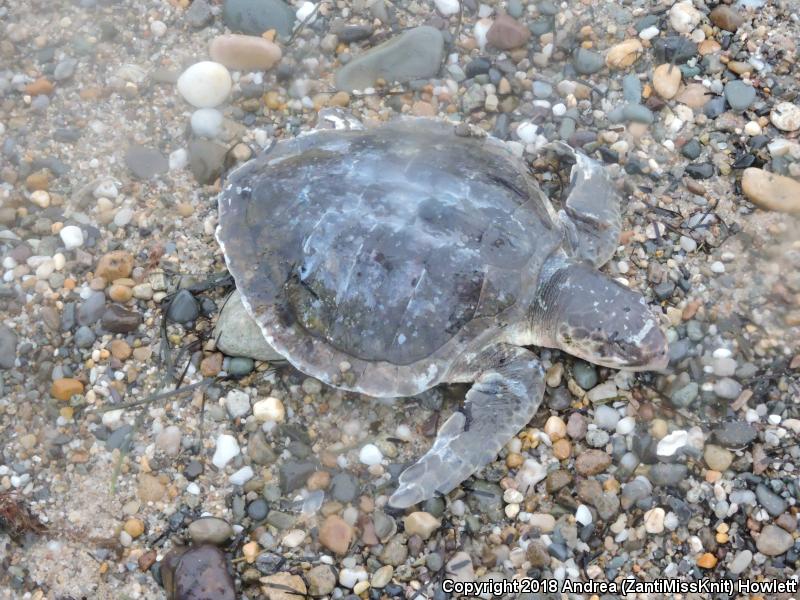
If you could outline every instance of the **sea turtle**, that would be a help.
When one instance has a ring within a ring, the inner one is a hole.
[[[454,488],[490,460],[535,414],[545,391],[543,366],[527,345],[557,348],[593,363],[619,369],[652,370],[667,367],[667,341],[643,296],[597,270],[613,256],[621,227],[619,198],[603,166],[560,142],[552,148],[573,161],[570,189],[561,211],[557,213],[523,163],[506,144],[492,137],[465,134],[453,124],[409,118],[370,129],[320,130],[278,143],[231,174],[219,197],[219,223],[216,236],[244,303],[270,345],[300,371],[333,386],[376,397],[413,396],[444,382],[472,382],[463,407],[444,422],[430,451],[402,473],[389,504],[404,508]]]

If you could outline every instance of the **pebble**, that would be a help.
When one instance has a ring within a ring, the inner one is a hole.
[[[261,592],[267,600],[295,600],[306,597],[307,589],[306,585],[302,578],[298,575],[286,572],[280,572],[259,578],[261,584]],[[204,600],[206,597],[202,597],[197,600]]]
[[[683,0],[672,5],[669,11],[669,19],[671,27],[678,33],[687,34],[691,32],[702,20],[703,16],[693,5],[692,0]]]
[[[231,525],[223,519],[212,517],[204,517],[195,520],[189,525],[188,530],[189,535],[195,544],[202,544],[207,543],[215,545],[220,545],[224,543],[233,536],[234,531]]]
[[[756,488],[755,492],[758,501],[765,510],[773,517],[777,517],[784,513],[788,507],[788,503],[763,484],[759,484]]]
[[[676,485],[686,479],[688,470],[686,466],[681,464],[655,464],[650,469],[648,474],[651,482],[657,486],[669,486]]]
[[[125,161],[126,165],[133,175],[140,179],[150,179],[167,172],[169,168],[168,160],[158,150],[140,145],[132,145],[128,149],[125,155]]]
[[[232,474],[229,478],[230,484],[241,486],[245,485],[248,481],[254,477],[254,471],[250,466],[246,466],[239,469]]]
[[[689,435],[687,431],[681,430],[677,430],[659,440],[657,447],[657,455],[661,457],[669,457],[674,455],[677,451],[686,446],[689,442]]]
[[[142,322],[142,316],[136,312],[127,310],[118,305],[114,304],[105,308],[101,318],[101,324],[104,329],[112,333],[129,333],[135,331]]]
[[[592,365],[584,361],[576,361],[573,366],[572,374],[575,381],[583,390],[588,390],[596,386],[598,381],[597,369]]]
[[[585,476],[595,475],[604,471],[611,463],[611,456],[600,450],[592,449],[585,451],[578,455],[575,461],[575,468],[578,474]]]
[[[177,293],[169,304],[166,315],[168,320],[172,322],[184,324],[192,322],[198,318],[200,313],[200,309],[198,304],[192,293],[184,289]]]
[[[736,553],[736,554],[728,565],[728,569],[731,574],[736,575],[740,574],[748,568],[752,562],[753,558],[753,553],[749,550],[744,549]]]
[[[225,396],[225,407],[231,419],[235,419],[243,417],[250,413],[251,409],[250,400],[248,394],[238,389],[233,389]]]
[[[714,392],[718,397],[729,400],[734,400],[738,398],[742,391],[742,385],[734,379],[726,377],[718,380],[714,383]]]
[[[177,81],[177,89],[180,94],[188,103],[197,108],[214,108],[225,102],[231,92],[232,80],[228,68],[218,63],[210,61],[201,61],[190,66],[181,74]]]
[[[240,454],[240,448],[236,438],[231,435],[225,434],[221,434],[217,439],[215,452],[212,459],[212,463],[220,470],[224,468],[231,460]]]
[[[82,382],[73,378],[60,378],[53,381],[51,385],[50,392],[51,395],[58,400],[65,401],[69,401],[73,395],[83,395],[84,387]]]
[[[651,534],[661,534],[664,530],[664,526],[666,513],[664,509],[660,507],[656,507],[649,510],[644,514],[644,526],[646,531]]]
[[[756,546],[759,552],[767,556],[778,556],[787,552],[794,544],[794,540],[792,535],[779,527],[775,525],[769,524],[764,527],[756,540]]]
[[[754,87],[740,80],[729,81],[725,86],[724,91],[725,97],[732,110],[739,112],[746,110],[756,100],[756,91]]]
[[[704,448],[704,459],[709,468],[716,471],[723,472],[729,468],[734,458],[733,453],[723,447],[712,444],[707,444]]]
[[[314,597],[322,597],[330,595],[336,585],[337,579],[336,572],[330,565],[320,564],[310,569],[305,575],[306,580],[308,584],[308,593]]]
[[[182,434],[180,429],[174,425],[170,425],[159,432],[155,439],[156,447],[166,454],[168,456],[176,456],[179,454],[181,447]]]
[[[288,37],[291,33],[296,19],[294,10],[281,0],[224,0],[222,15],[225,23],[231,30],[255,36],[259,36],[266,31],[274,29],[280,37]]]
[[[744,170],[741,182],[745,196],[756,205],[766,210],[789,213],[800,213],[800,182],[792,178],[772,173],[755,167],[751,167]]]
[[[9,327],[5,325],[0,325],[0,369],[8,370],[15,367],[18,337],[14,331]]]
[[[668,63],[657,66],[654,70],[652,79],[654,89],[663,99],[667,100],[673,98],[678,92],[682,78],[680,68]]]
[[[285,409],[281,400],[271,396],[264,399],[256,401],[253,405],[253,414],[258,422],[272,422],[279,423],[285,421]]]
[[[215,324],[214,333],[218,349],[231,356],[247,356],[257,360],[268,361],[283,360],[282,356],[275,352],[267,343],[258,326],[246,311],[237,290],[226,301]]]
[[[640,41],[634,37],[612,46],[606,53],[605,62],[609,69],[624,69],[632,65],[636,62],[643,52],[643,47]]]
[[[379,78],[389,82],[404,82],[414,79],[424,79],[435,76],[439,70],[444,50],[444,40],[439,30],[429,26],[420,26],[409,30],[357,56],[337,72],[335,78],[337,90],[345,91],[362,90],[372,87]]]
[[[602,69],[605,63],[603,56],[596,52],[580,47],[573,53],[573,64],[577,72],[584,75],[593,74]]]
[[[713,24],[722,29],[731,32],[736,32],[740,26],[744,23],[744,18],[735,10],[729,6],[721,4],[713,9],[709,14],[709,18]]]
[[[438,11],[444,16],[448,16],[456,14],[460,11],[460,0],[434,0],[434,3]]]
[[[404,524],[405,530],[408,535],[418,535],[424,540],[428,539],[441,525],[441,521],[429,513],[420,511],[416,511],[404,517]]]
[[[781,102],[774,107],[770,113],[770,120],[774,126],[783,131],[792,132],[797,131],[800,127],[800,106],[789,102]]]
[[[383,458],[383,456],[379,448],[373,444],[367,444],[362,447],[359,453],[359,461],[363,464],[370,466],[380,464]]]
[[[195,111],[191,116],[190,123],[193,133],[198,136],[202,136],[210,138],[216,138],[222,130],[224,118],[221,112],[216,109],[210,108],[203,108]]]
[[[237,595],[233,580],[228,571],[227,562],[223,553],[213,545],[202,545],[192,548],[177,548],[170,551],[161,562],[161,575],[168,600],[199,600],[205,598],[213,598],[217,600],[236,600]]]
[[[505,14],[500,14],[494,20],[487,33],[487,42],[494,47],[503,50],[509,50],[520,47],[526,44],[531,36],[531,31],[510,16]]]
[[[276,44],[263,38],[249,35],[229,34],[215,37],[209,45],[209,54],[212,60],[223,65],[229,69],[244,71],[265,71],[271,69],[281,60],[282,54],[280,47]]]
[[[342,555],[346,554],[352,540],[353,532],[351,526],[340,517],[336,515],[330,515],[324,520],[319,529],[319,542],[326,548],[336,554]]]

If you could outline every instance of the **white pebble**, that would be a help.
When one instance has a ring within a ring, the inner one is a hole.
[[[694,252],[697,248],[697,242],[693,239],[687,236],[681,236],[679,242],[681,247],[685,252],[690,253]]]
[[[223,103],[230,93],[232,86],[232,81],[229,71],[223,65],[210,61],[202,61],[192,65],[182,73],[177,82],[177,89],[181,96],[190,104],[198,108],[213,108]]]
[[[749,136],[756,136],[762,134],[762,128],[756,121],[750,121],[745,125],[744,130],[745,134]]]
[[[169,155],[169,168],[171,171],[175,170],[179,170],[185,168],[188,164],[188,153],[186,149],[181,148],[174,151]]]
[[[194,112],[191,117],[190,122],[193,133],[198,136],[204,136],[210,138],[215,138],[221,132],[224,116],[219,110],[212,108],[201,108]]]
[[[339,583],[346,588],[352,589],[359,581],[366,581],[368,576],[363,567],[358,567],[353,569],[349,568],[343,568],[339,574]]]
[[[150,30],[154,37],[157,38],[161,37],[167,32],[167,28],[166,24],[161,21],[157,20],[150,23]]]
[[[82,230],[78,227],[73,225],[67,225],[60,230],[59,234],[66,250],[71,250],[82,246],[84,242],[84,238]]]
[[[43,190],[37,190],[32,192],[30,198],[31,202],[41,208],[45,208],[49,207],[50,203],[50,195],[47,191]]]
[[[113,220],[114,224],[118,227],[124,227],[128,225],[131,221],[133,217],[133,210],[128,207],[123,207],[115,213]]]
[[[239,418],[247,415],[250,411],[250,403],[249,396],[244,392],[238,389],[234,389],[229,392],[225,398],[225,403],[226,409],[231,419]]]
[[[520,504],[524,499],[524,495],[518,490],[513,488],[509,488],[505,490],[503,496],[503,500],[507,503],[512,504]]]
[[[315,10],[316,6],[313,2],[305,1],[299,7],[296,12],[296,17],[299,22],[304,22]],[[316,19],[316,15],[307,22],[308,24],[313,23]]]
[[[686,430],[677,430],[666,436],[659,441],[657,447],[657,455],[663,457],[673,456],[679,449],[684,447],[688,444],[689,436]]]
[[[528,122],[523,122],[517,127],[516,132],[517,135],[522,142],[526,144],[531,144],[538,138],[538,128],[535,124]]]
[[[449,16],[458,13],[460,9],[460,5],[459,0],[434,0],[435,5],[438,11],[444,16]]]
[[[562,103],[556,103],[552,108],[553,115],[559,117],[564,115],[565,114],[567,110],[566,106]]]
[[[592,523],[592,514],[589,508],[586,505],[582,504],[578,506],[575,515],[576,521],[582,525],[586,526]]]
[[[490,19],[483,18],[477,21],[473,29],[473,35],[480,49],[483,50],[487,42],[487,34],[493,22]]]
[[[715,273],[720,274],[725,272],[725,265],[720,261],[714,261],[710,266],[710,270]]]
[[[93,192],[94,198],[106,198],[113,199],[117,197],[119,192],[115,184],[112,180],[104,180],[94,188]]]
[[[659,28],[653,25],[644,29],[639,33],[639,37],[643,40],[649,40],[653,38],[658,35],[660,31]]]
[[[214,466],[221,470],[234,458],[240,454],[240,447],[235,437],[228,434],[221,434],[217,439],[215,452],[212,459]]]
[[[410,441],[412,437],[410,428],[406,424],[401,424],[396,427],[395,432],[395,436],[399,439],[405,441]]]
[[[253,413],[257,421],[262,422],[282,422],[285,418],[285,409],[281,400],[271,396],[258,401],[253,406]]]
[[[634,417],[629,416],[623,418],[617,423],[616,428],[616,432],[621,435],[627,435],[633,432],[635,428],[636,422]]]
[[[303,530],[297,529],[293,529],[285,534],[282,540],[282,545],[289,548],[295,548],[300,546],[303,542],[305,540],[306,534]]]
[[[359,455],[359,461],[363,464],[371,466],[380,464],[383,458],[383,456],[379,448],[373,444],[367,444],[361,448]]]
[[[237,485],[244,485],[248,481],[253,478],[254,474],[253,470],[250,466],[246,466],[241,468],[231,475],[229,479],[232,484]]]

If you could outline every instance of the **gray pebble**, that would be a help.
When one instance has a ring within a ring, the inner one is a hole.
[[[597,372],[594,366],[583,361],[576,361],[572,371],[573,377],[578,385],[585,390],[589,390],[598,384],[598,377]]]
[[[685,480],[688,474],[688,469],[685,465],[679,464],[656,464],[651,467],[649,474],[649,478],[652,483],[657,486],[671,486],[676,485]]]
[[[699,385],[695,382],[690,382],[685,386],[673,391],[670,397],[672,404],[678,407],[687,407],[693,403],[697,398],[699,394]]]
[[[8,327],[4,325],[0,325],[0,368],[5,369],[11,369],[15,366],[18,339],[16,333]]]
[[[585,75],[592,74],[603,68],[604,64],[604,60],[602,55],[596,52],[583,48],[578,48],[573,55],[573,64],[577,72]]]
[[[170,321],[183,324],[191,322],[197,319],[199,315],[199,307],[197,302],[193,295],[187,290],[181,290],[175,295],[168,308],[167,313],[167,317]]]
[[[773,492],[763,484],[759,484],[756,488],[756,497],[761,505],[771,516],[776,517],[787,511],[787,503],[779,496]]]
[[[80,326],[75,333],[74,338],[75,345],[79,348],[83,349],[91,347],[94,343],[96,337],[93,331],[88,326]]]

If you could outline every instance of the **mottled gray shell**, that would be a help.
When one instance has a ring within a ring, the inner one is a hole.
[[[454,359],[497,338],[502,328],[519,323],[531,302],[542,263],[561,243],[561,231],[554,223],[554,211],[520,161],[497,139],[456,136],[455,126],[427,120],[408,120],[368,130],[345,131],[321,130],[279,144],[232,173],[219,200],[218,240],[245,304],[272,346],[299,369],[335,385],[378,396],[413,395],[443,380]]]

